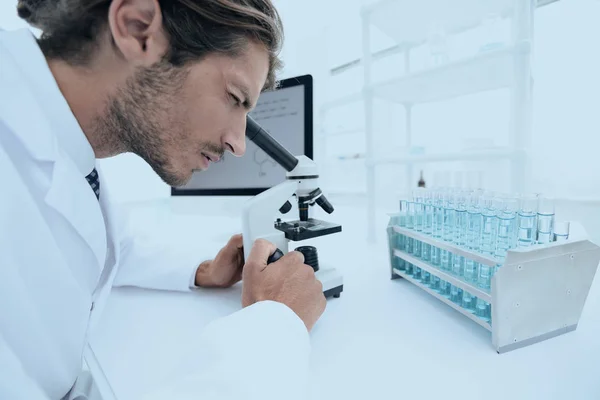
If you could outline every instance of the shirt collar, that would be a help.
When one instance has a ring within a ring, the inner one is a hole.
[[[95,167],[95,155],[91,146],[62,93],[33,34],[27,28],[8,33],[5,37],[9,48],[15,60],[19,65],[23,74],[28,82],[29,88],[34,95],[42,104],[41,108],[58,140],[60,147],[73,161],[83,176],[87,176]]]

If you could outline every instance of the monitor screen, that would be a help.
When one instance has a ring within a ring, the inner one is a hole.
[[[281,80],[279,88],[272,91],[266,91],[261,94],[255,108],[249,113],[273,138],[294,155],[305,155],[312,159],[313,155],[312,77],[307,75]],[[223,160],[215,164],[211,164],[209,170],[195,172],[189,182],[184,186],[172,189],[172,195],[255,195],[284,181],[287,172],[251,141],[246,140],[246,151],[243,157],[236,157],[227,152]]]

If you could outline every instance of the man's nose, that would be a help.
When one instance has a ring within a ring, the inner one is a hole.
[[[245,116],[241,122],[236,124],[236,126],[231,129],[224,138],[224,143],[225,149],[231,152],[234,156],[239,157],[244,156],[246,149],[246,138],[245,133],[246,125],[246,121]]]

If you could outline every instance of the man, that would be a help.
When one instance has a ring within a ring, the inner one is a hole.
[[[73,399],[84,347],[113,286],[130,285],[169,290],[201,290],[205,287],[227,287],[243,279],[242,310],[210,325],[198,340],[205,346],[198,356],[198,370],[174,384],[160,398],[185,398],[191,386],[197,399],[238,398],[290,398],[301,391],[308,362],[308,333],[326,308],[321,286],[300,253],[292,252],[269,266],[266,259],[275,251],[273,243],[257,241],[244,265],[241,236],[235,235],[211,261],[200,257],[191,265],[175,265],[167,250],[145,248],[133,238],[120,236],[116,215],[108,201],[101,170],[95,169],[95,159],[132,151],[144,159],[168,185],[178,186],[188,181],[194,171],[206,169],[227,151],[238,157],[245,153],[245,116],[254,106],[261,91],[274,85],[282,33],[278,14],[269,0],[50,0],[54,6],[43,8],[44,0],[30,1],[34,12],[19,12],[24,17],[36,15],[44,33],[38,41],[26,30],[0,33],[0,201],[0,399]]]

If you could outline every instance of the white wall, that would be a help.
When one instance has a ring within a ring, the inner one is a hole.
[[[600,146],[600,50],[600,2],[596,0],[561,0],[536,12],[535,41],[535,66],[533,160],[533,190],[562,195],[600,197],[600,158],[597,150]],[[314,0],[292,1],[275,0],[285,25],[286,40],[282,55],[285,65],[281,78],[309,73],[315,77],[315,134],[319,134],[322,122],[318,113],[320,103],[344,93],[359,89],[362,82],[362,72],[359,68],[342,78],[328,79],[327,69],[361,56],[361,31],[359,9],[364,0]],[[472,137],[500,141],[502,127],[507,124],[506,94],[500,92],[427,106],[415,111],[415,132],[419,145],[446,145]],[[101,162],[116,200],[123,201],[140,200],[169,196],[169,188],[161,182],[146,164],[134,155],[127,154]],[[325,169],[326,182],[337,188],[351,187],[365,180],[362,161],[333,162],[335,155],[364,152],[364,138],[360,132],[354,135],[335,137],[327,140],[327,160],[323,159],[321,142],[317,139],[316,157]],[[403,109],[380,102],[377,108],[380,136],[378,148],[383,151],[402,145],[404,130]],[[340,112],[338,116],[327,121],[328,126],[350,128],[361,127],[363,110],[359,104]],[[10,29],[26,26],[15,16],[13,0],[1,0],[0,5],[0,26]],[[384,189],[399,186],[405,175],[400,168],[386,167],[379,171],[379,186]],[[374,37],[375,48],[382,48],[390,44],[390,40],[381,35]],[[380,67],[382,76],[399,67],[398,63]],[[489,171],[499,171],[503,165],[490,164],[484,167]],[[504,179],[501,174],[487,177],[497,183]],[[424,166],[430,183],[434,171],[428,166]],[[469,119],[460,115],[469,109]],[[448,168],[447,164],[435,168]]]

